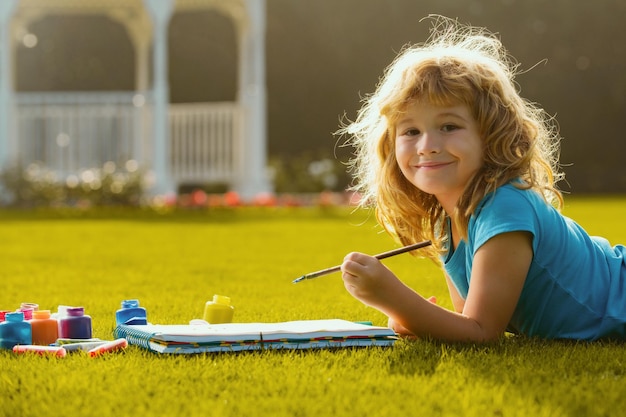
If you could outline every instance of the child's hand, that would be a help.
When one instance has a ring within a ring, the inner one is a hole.
[[[341,268],[344,285],[350,294],[365,304],[377,308],[381,307],[393,302],[394,298],[394,290],[399,289],[396,284],[400,283],[397,277],[375,257],[360,253],[349,253],[345,258]]]

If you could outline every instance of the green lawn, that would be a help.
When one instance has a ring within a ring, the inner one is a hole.
[[[621,413],[626,402],[626,350],[622,344],[545,342],[512,337],[493,346],[463,346],[424,341],[400,341],[392,348],[267,352],[181,356],[161,356],[131,346],[123,353],[92,359],[82,354],[72,354],[62,360],[18,355],[0,350],[0,416],[86,415],[103,416],[244,416],[251,415],[290,416],[351,415],[556,416],[615,415]],[[338,264],[346,253],[356,250],[374,254],[398,246],[380,231],[369,214],[337,208],[261,209],[238,209],[162,214],[134,211],[0,213],[0,286],[0,309],[14,309],[23,301],[40,303],[41,308],[55,310],[59,304],[82,305],[93,319],[94,337],[111,339],[116,312],[122,299],[138,298],[152,323],[184,323],[201,316],[205,304],[215,293],[230,296],[235,307],[234,321],[244,322],[336,318],[386,324],[385,316],[353,299],[343,288],[338,273],[293,285],[291,281],[302,274]],[[566,212],[593,233],[606,236],[613,244],[626,242],[625,198],[566,199]],[[437,268],[429,261],[404,255],[383,261],[406,282],[425,296],[436,295],[441,305],[450,306],[445,284]]]

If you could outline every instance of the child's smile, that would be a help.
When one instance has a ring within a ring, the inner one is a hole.
[[[409,106],[404,116],[396,125],[396,156],[401,171],[411,183],[424,192],[435,195],[446,211],[450,213],[468,183],[483,163],[482,143],[476,123],[466,106],[438,107],[416,101]]]

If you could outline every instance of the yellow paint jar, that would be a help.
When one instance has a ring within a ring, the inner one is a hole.
[[[210,324],[228,323],[232,322],[234,311],[234,306],[231,305],[230,297],[215,294],[213,297],[213,301],[206,301],[204,312],[203,319]]]

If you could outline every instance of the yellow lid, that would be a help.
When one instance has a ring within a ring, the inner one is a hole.
[[[216,294],[213,297],[213,302],[218,304],[229,305],[231,301],[229,297]]]

